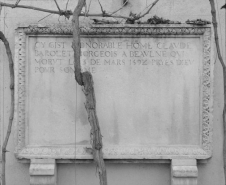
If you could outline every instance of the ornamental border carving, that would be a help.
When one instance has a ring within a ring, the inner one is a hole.
[[[199,27],[201,26],[179,25],[168,25],[152,26],[148,25],[144,26],[136,25],[118,25],[114,26],[110,25],[97,25],[89,28],[81,27],[81,35],[121,35],[191,35],[199,35],[203,43],[203,55],[202,94],[202,102],[201,129],[201,146],[169,146],[147,147],[142,148],[134,146],[135,147],[104,146],[103,150],[104,158],[109,159],[166,159],[183,158],[206,159],[212,156],[212,118],[213,94],[212,90],[213,82],[213,66],[211,49],[212,39],[211,26]],[[52,146],[46,147],[41,147],[26,146],[25,120],[26,116],[26,41],[29,35],[72,35],[72,28],[68,25],[49,25],[45,26],[35,25],[36,26],[19,27],[16,32],[15,62],[16,94],[15,93],[16,102],[15,106],[16,144],[15,154],[18,159],[27,158],[25,159],[38,158],[71,159],[90,159],[93,157],[86,152],[85,148],[89,146],[80,146],[75,148],[75,146],[68,146],[56,147]]]

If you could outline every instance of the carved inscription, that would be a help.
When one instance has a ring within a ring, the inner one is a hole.
[[[98,25],[91,28],[81,28],[82,42],[81,46],[82,50],[81,57],[83,71],[90,70],[93,74],[99,120],[102,131],[105,157],[111,159],[115,158],[120,159],[131,158],[142,159],[146,158],[171,159],[177,157],[204,159],[211,157],[211,136],[212,78],[211,47],[211,28],[189,27],[182,26],[162,28],[150,27],[112,27],[106,28]],[[17,29],[16,58],[18,81],[16,85],[18,102],[17,127],[17,143],[16,154],[18,158],[41,158],[45,157],[70,159],[75,157],[84,159],[92,157],[85,152],[84,148],[88,147],[90,138],[90,128],[84,106],[84,100],[82,90],[75,83],[73,71],[73,56],[68,54],[71,50],[71,35],[72,29],[66,25],[45,27],[33,27],[21,28]],[[136,60],[146,60],[147,65],[143,65],[141,61]],[[91,59],[100,61],[91,63]]]
[[[47,39],[42,41],[38,41],[34,43],[34,49],[35,54],[34,61],[35,65],[34,70],[35,73],[55,73],[59,72],[68,73],[73,73],[73,67],[70,66],[73,65],[73,50],[69,47],[71,44],[69,40],[69,42],[63,41],[52,41]],[[66,65],[67,67],[64,66]]]
[[[81,42],[81,46],[82,52],[81,51],[83,69],[94,73],[102,69],[97,66],[124,66],[139,67],[143,66],[143,68],[150,66],[170,66],[174,65],[176,66],[187,65],[191,65],[195,61],[189,55],[192,49],[189,41],[185,42],[178,40],[170,40],[165,42],[157,39],[143,39],[145,38],[134,39],[130,38],[126,39],[116,38],[112,39],[106,38],[98,39],[92,38],[94,39],[85,40]]]
[[[139,38],[101,37],[88,37],[86,38],[81,38],[81,59],[82,71],[90,71],[93,75],[97,101],[98,103],[97,107],[100,117],[100,122],[105,124],[103,128],[109,128],[103,130],[104,142],[110,145],[117,145],[121,146],[125,144],[144,145],[149,145],[153,144],[164,145],[184,144],[199,145],[199,95],[201,59],[200,51],[201,49],[198,38],[170,38],[151,38],[145,37]],[[29,128],[34,130],[34,134],[30,134],[30,142],[33,144],[40,143],[45,144],[70,143],[75,140],[75,134],[77,143],[89,143],[89,124],[85,113],[83,113],[84,107],[82,97],[76,89],[76,84],[74,78],[73,51],[71,47],[71,37],[48,37],[43,36],[38,38],[31,36],[29,40],[29,89],[30,98],[29,101],[32,111],[29,118],[33,126]],[[35,130],[40,130],[44,127],[48,128],[43,133],[44,137],[39,137],[35,135]],[[60,131],[67,137],[63,139],[57,135]],[[77,136],[74,132],[75,123],[78,131]],[[77,100],[73,93],[77,91]],[[58,126],[53,128],[53,124]],[[51,131],[55,128],[55,132]]]
[[[134,66],[140,66],[155,65],[159,66],[164,65],[168,66],[173,65],[190,65],[195,61],[188,57],[188,54],[191,49],[189,42],[180,42],[175,41],[171,42],[161,42],[163,41],[151,42],[150,40],[138,39],[114,39],[114,41],[110,42],[105,39],[101,39],[97,40],[96,39],[81,43],[83,62],[84,69],[91,69],[95,69],[89,72],[92,72],[98,70],[94,67],[102,65],[107,66],[123,66],[127,65]],[[91,66],[88,68],[86,66]]]
[[[164,42],[159,39],[131,38],[116,38],[112,39],[106,38],[82,38],[81,45],[81,63],[83,67],[83,71],[89,71],[94,74],[98,72],[98,70],[104,70],[103,67],[116,66],[144,67],[151,66],[188,66],[194,64],[194,59],[191,54],[193,48],[189,40],[185,41],[167,38]],[[46,39],[42,38],[33,43],[34,51],[34,73],[73,73],[73,51],[71,47],[71,40],[68,38],[59,41],[50,39]]]

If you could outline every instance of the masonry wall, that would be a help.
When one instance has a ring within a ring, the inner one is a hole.
[[[222,146],[223,146],[222,110],[223,108],[223,89],[222,68],[216,56],[215,57],[214,82],[214,102],[213,113],[214,117],[213,126],[213,157],[206,161],[198,162],[198,185],[224,185]],[[169,161],[154,161],[151,163],[112,163],[108,162],[106,165],[108,174],[108,180],[110,185],[123,185],[127,184],[134,185],[165,185],[170,184],[170,165]],[[208,0],[160,0],[145,19],[154,15],[160,16],[169,19],[184,22],[188,19],[195,19],[199,18],[211,21],[210,5]],[[32,23],[63,23],[72,21],[56,15],[50,15],[47,13],[17,8],[13,9],[9,8],[3,8],[1,13],[0,28],[5,34],[9,41],[12,50],[14,53],[15,35],[15,30],[19,23],[31,24]],[[94,164],[87,163],[83,164],[65,163],[58,163],[58,185],[70,185],[74,184],[83,185],[95,185],[99,184],[98,174],[96,172],[96,168]],[[6,134],[8,123],[10,101],[9,76],[8,63],[4,48],[2,43],[0,43],[0,115],[1,145]],[[14,155],[15,144],[14,143],[14,126],[8,145],[6,173],[7,177],[7,185],[29,185],[29,163],[22,163],[17,161]],[[220,7],[225,3],[224,0],[215,0],[216,5],[218,21],[221,51],[225,60],[225,10],[220,10]],[[151,0],[129,0],[129,4],[117,13],[123,15],[128,15],[130,11],[139,13],[148,4],[152,2]],[[21,4],[57,10],[53,0],[22,0]],[[105,10],[110,11],[118,9],[122,4],[121,0],[100,0]],[[90,9],[90,13],[101,13],[98,0],[93,0]],[[87,25],[92,22],[89,18],[80,17],[81,24]],[[69,0],[68,9],[73,10],[78,1]],[[67,0],[58,0],[60,7],[65,8]],[[15,3],[15,0],[4,0],[1,2],[10,3]],[[49,16],[43,19],[47,14]]]

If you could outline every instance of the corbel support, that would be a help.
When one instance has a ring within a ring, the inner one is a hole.
[[[56,163],[55,159],[31,159],[30,170],[29,168],[30,178],[30,185],[57,185],[57,170]]]
[[[171,185],[197,185],[197,180],[198,174],[197,163],[196,159],[172,159],[171,166]]]

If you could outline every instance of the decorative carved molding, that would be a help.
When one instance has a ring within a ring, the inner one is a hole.
[[[195,159],[191,160],[177,159],[173,159],[171,165],[171,185],[188,185],[186,184],[193,185],[197,185],[198,172],[197,163]]]
[[[198,173],[197,166],[175,166],[173,167],[173,171],[172,173],[173,177],[197,177],[198,175]]]
[[[55,159],[32,159],[31,162],[29,171],[30,173],[30,185],[56,185],[57,183],[57,169]]]
[[[177,27],[179,26],[171,27],[165,27],[135,26],[129,26],[125,25],[117,26],[110,27],[108,24],[104,26],[82,27],[80,28],[81,34],[82,35],[135,35],[202,35],[210,28],[200,27]],[[65,35],[72,35],[72,29],[71,25],[47,25],[42,27],[34,26],[30,26],[26,28],[22,30],[27,34],[44,34]]]
[[[178,158],[178,156],[186,158],[191,158],[196,157],[200,159],[204,159],[208,157],[208,154],[204,150],[200,148],[186,147],[147,147],[141,148],[139,147],[107,146],[103,148],[104,157],[107,159],[114,159],[112,158],[119,159],[123,158],[126,159],[157,159],[161,158],[166,159]],[[74,148],[72,147],[62,148],[46,147],[28,148],[24,148],[18,152],[17,157],[20,158],[36,158],[40,157],[47,158],[54,158],[63,159],[61,158],[70,159],[77,159],[91,159],[92,155],[88,154],[85,149],[91,146],[84,146],[86,145]]]
[[[185,25],[172,27],[160,26],[146,26],[126,25],[109,27],[109,25],[102,25],[89,28],[81,27],[81,33],[83,36],[88,35],[147,35],[189,35],[187,36],[197,35],[202,38],[203,44],[203,61],[202,90],[201,96],[202,98],[202,118],[201,127],[202,131],[201,142],[202,142],[201,147],[195,146],[172,146],[144,147],[144,148],[121,146],[104,146],[103,151],[106,159],[167,159],[171,159],[180,157],[200,159],[205,159],[211,157],[212,151],[212,118],[213,94],[212,90],[213,78],[213,65],[211,62],[211,27],[197,27]],[[85,148],[90,146],[80,146],[76,148],[73,146],[68,146],[56,147],[52,146],[48,147],[38,147],[26,146],[25,141],[26,96],[26,41],[29,35],[43,34],[52,35],[72,35],[72,28],[68,25],[60,26],[52,25],[50,26],[39,26],[21,27],[17,29],[15,62],[17,66],[16,73],[17,77],[16,88],[16,96],[17,100],[16,105],[16,126],[17,130],[16,149],[15,151],[17,158],[43,158],[66,159],[74,159],[75,157],[79,159],[88,159],[93,157],[90,154],[86,153]]]

